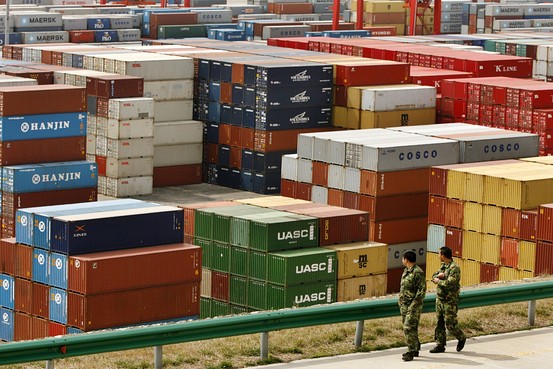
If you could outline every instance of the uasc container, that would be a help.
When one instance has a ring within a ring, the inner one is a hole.
[[[268,253],[268,267],[267,280],[271,283],[286,286],[329,280],[332,281],[336,279],[336,269],[337,261],[335,251],[321,248],[310,248],[306,249],[291,250],[280,252]]]

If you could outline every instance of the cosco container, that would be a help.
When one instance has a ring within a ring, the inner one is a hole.
[[[319,238],[319,222],[317,218],[310,217],[297,214],[289,214],[266,219],[252,220],[250,230],[250,248],[262,251],[278,251],[296,248],[305,248],[318,246]]]
[[[337,278],[342,279],[365,276],[368,275],[386,273],[387,267],[388,246],[383,243],[368,241],[367,242],[351,243],[347,243],[338,245],[324,246],[325,249],[334,250],[337,255]]]
[[[51,250],[71,255],[121,249],[126,249],[134,247],[158,245],[183,242],[183,209],[167,206],[157,207],[65,216],[54,218],[51,223],[51,230],[52,234],[51,245]],[[109,235],[110,242],[106,243],[100,240]],[[151,229],[157,229],[154,234]]]
[[[86,113],[80,112],[74,112],[70,113],[58,113],[52,114],[30,115],[4,116],[0,117],[0,141],[11,141],[50,138],[56,138],[76,136],[82,136],[86,134],[86,127],[87,117]]]
[[[268,253],[268,269],[267,280],[271,283],[284,286],[288,286],[308,283],[322,281],[336,281],[337,267],[336,251],[319,248],[306,248],[308,249],[291,250],[280,252]]]
[[[68,275],[68,290],[83,294],[94,294],[125,290],[197,281],[201,280],[201,247],[185,244],[172,244],[161,246],[147,247],[74,256],[69,258]],[[144,273],[148,270],[152,272]]]
[[[97,167],[96,163],[85,161],[76,161],[72,162],[65,162],[41,164],[10,166],[3,167],[3,177],[2,190],[15,193],[43,191],[95,186],[97,183]]]
[[[267,299],[267,309],[276,310],[284,308],[301,307],[331,303],[336,302],[336,281],[325,281],[320,282],[286,287],[272,284],[268,284]]]

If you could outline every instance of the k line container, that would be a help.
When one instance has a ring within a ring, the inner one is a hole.
[[[281,252],[268,253],[268,271],[267,278],[268,282],[279,285],[288,286],[313,282],[332,280],[336,280],[336,264],[337,266],[336,253],[332,250],[327,250],[320,248],[307,248],[309,249],[292,250]]]
[[[380,274],[357,277],[352,278],[340,279],[337,280],[337,301],[340,302],[350,301],[373,297],[378,297],[386,295],[387,285],[387,277],[385,273],[384,274]]]
[[[182,209],[169,206],[162,206],[143,209],[136,209],[58,217],[53,219],[51,225],[52,235],[51,250],[71,255],[121,249],[126,249],[134,247],[168,244],[182,242],[183,238],[183,213]],[[109,244],[102,244],[101,239],[109,234],[110,240]],[[158,230],[154,235],[151,231],[151,226]]]
[[[387,269],[388,246],[382,243],[366,241],[368,242],[351,243],[336,245],[324,246],[324,248],[336,251],[337,255],[337,279],[343,279],[385,273]]]
[[[267,293],[267,308],[273,310],[291,307],[300,307],[324,304],[336,302],[336,281],[323,281],[325,282],[320,282],[286,287],[272,284],[268,284]]]
[[[129,325],[191,316],[199,314],[200,287],[198,282],[176,284],[92,295],[82,295],[69,292],[67,299],[67,324],[81,329],[85,331]]]

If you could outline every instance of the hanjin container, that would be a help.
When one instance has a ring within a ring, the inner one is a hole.
[[[57,113],[33,115],[0,116],[0,140],[5,141],[26,140],[48,138],[56,138],[76,136],[83,136],[86,132],[87,115],[82,112],[70,112],[66,113]]]

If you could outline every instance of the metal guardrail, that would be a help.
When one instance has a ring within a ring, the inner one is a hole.
[[[329,324],[399,316],[399,311],[396,298],[364,300],[311,307],[252,313],[247,315],[234,316],[147,327],[63,336],[38,340],[0,344],[0,365],[59,359],[63,358],[157,346],[256,333],[264,333],[277,330]],[[525,301],[533,301],[546,298],[553,298],[553,281],[526,283],[462,291],[459,308],[467,308]],[[424,302],[423,312],[430,312],[435,310],[435,294],[428,294]]]

